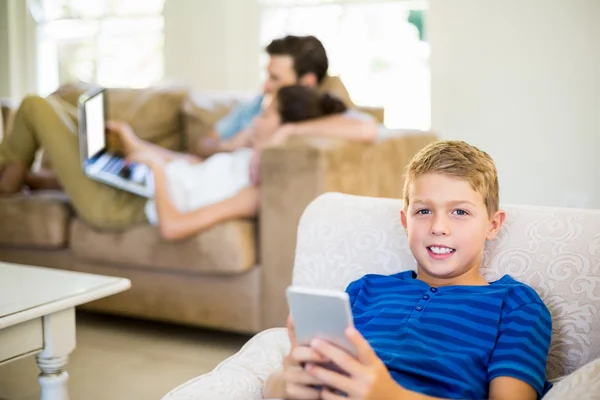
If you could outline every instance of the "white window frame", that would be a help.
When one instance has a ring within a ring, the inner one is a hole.
[[[386,108],[385,117],[385,124],[393,128],[430,129],[431,123],[431,92],[430,88],[431,76],[429,68],[429,60],[427,55],[426,79],[424,78],[425,70],[419,72],[421,89],[411,98],[399,98],[401,104],[394,104],[390,99],[394,96],[392,88],[385,96],[381,96],[387,100],[373,100],[378,95],[371,95],[367,101],[363,101],[359,98],[354,98],[355,102],[360,105],[377,106]],[[356,5],[370,5],[395,3],[396,4],[402,3],[406,8],[428,10],[430,1],[424,0],[258,0],[261,7],[261,25],[265,11],[281,9],[289,9],[306,7],[338,5],[342,7]],[[330,58],[330,71],[333,75],[337,73],[335,54],[329,48]],[[263,27],[261,26],[261,45],[265,46],[264,40]],[[260,61],[264,65],[267,56],[263,54]],[[403,116],[399,115],[403,109],[407,109],[407,115]],[[354,97],[353,90],[349,87],[350,95]],[[346,86],[353,86],[346,81]],[[415,115],[415,107],[419,109]],[[362,89],[363,94],[368,92]],[[405,81],[410,80],[404,76]]]
[[[97,54],[100,38],[108,32],[103,30],[103,25],[109,21],[116,21],[130,19],[142,20],[146,18],[151,19],[162,17],[162,27],[154,33],[163,34],[163,51],[162,58],[164,54],[164,17],[161,9],[160,14],[150,13],[128,13],[124,15],[116,15],[109,13],[92,17],[84,17],[70,16],[66,18],[56,19],[49,18],[45,15],[39,3],[44,0],[27,0],[29,11],[35,22],[36,52],[36,70],[37,92],[43,95],[49,94],[59,86],[59,66],[57,40],[71,39],[75,41],[87,39],[93,41]],[[66,36],[59,36],[49,37],[44,34],[47,29],[52,29],[52,25],[65,24],[82,25],[87,23],[96,24],[95,28],[90,25],[88,34],[69,36],[71,32],[66,32]],[[91,83],[98,83],[98,59],[94,59],[95,73]],[[162,75],[159,79],[164,78],[164,58],[163,59],[162,66]]]

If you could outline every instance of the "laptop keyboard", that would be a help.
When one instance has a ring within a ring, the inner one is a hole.
[[[150,169],[144,164],[129,164],[122,158],[112,156],[108,154],[103,154],[97,161],[98,166],[100,171],[140,184],[144,184],[146,182],[147,178],[150,173]]]
[[[125,159],[117,158],[110,158],[110,159],[107,164],[102,167],[102,171],[117,175],[120,175],[120,173],[127,165],[127,163],[123,160]]]

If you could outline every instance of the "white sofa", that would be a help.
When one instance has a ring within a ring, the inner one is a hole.
[[[600,399],[600,210],[586,210],[524,206],[505,206],[508,218],[496,240],[487,244],[482,270],[487,279],[493,280],[507,274],[533,287],[551,310],[553,321],[553,335],[547,366],[548,378],[558,383],[543,400]],[[398,200],[354,196],[331,193],[321,196],[308,206],[300,222],[293,279],[294,284],[337,289],[343,289],[352,281],[367,273],[391,274],[415,266],[399,217],[402,202]],[[267,376],[279,367],[290,348],[285,328],[276,328],[258,333],[235,355],[221,363],[214,371],[186,382],[165,396],[165,400],[249,400],[262,398],[262,387]]]

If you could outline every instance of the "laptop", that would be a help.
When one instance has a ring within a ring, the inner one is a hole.
[[[89,178],[128,192],[147,198],[154,198],[153,176],[151,170],[144,164],[128,164],[123,156],[110,151],[107,146],[106,129],[107,114],[106,107],[107,101],[105,88],[98,87],[89,90],[80,96],[78,102],[80,153],[83,171]]]

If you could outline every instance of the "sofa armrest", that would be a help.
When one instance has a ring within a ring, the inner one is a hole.
[[[589,399],[595,399],[600,392],[600,357],[586,364],[557,382],[554,382],[553,388],[544,396],[544,400],[555,400],[576,399],[580,400]]]
[[[330,138],[293,138],[283,145],[265,150],[261,158],[260,253],[262,272],[262,328],[284,326],[288,310],[284,295],[286,286],[291,284],[298,223],[306,206],[322,193],[335,191],[350,194],[380,197],[401,198],[403,187],[403,171],[413,155],[426,145],[437,139],[434,134],[427,132],[414,133],[403,131],[395,136],[389,134],[386,138],[375,143],[362,143]]]
[[[262,392],[264,383],[269,375],[281,367],[285,356],[289,352],[290,346],[286,328],[276,328],[261,332],[249,340],[236,354],[222,362],[211,372],[193,379],[177,387],[166,395],[162,400],[245,400],[262,399]]]

